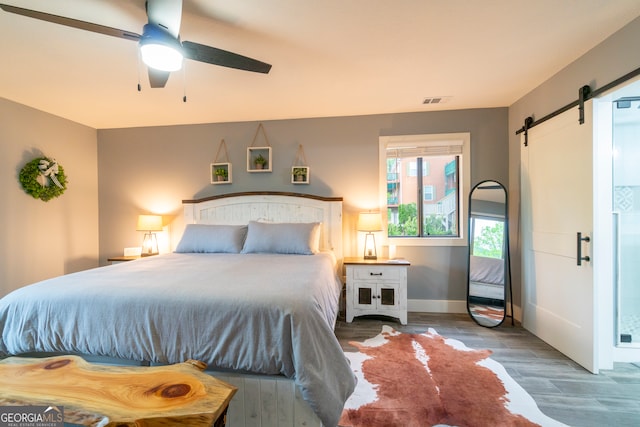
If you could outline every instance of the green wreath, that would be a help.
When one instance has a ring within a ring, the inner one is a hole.
[[[39,157],[27,163],[22,169],[19,175],[19,179],[25,192],[35,198],[40,199],[46,202],[63,194],[67,186],[67,178],[64,172],[64,168],[51,158],[43,157]]]

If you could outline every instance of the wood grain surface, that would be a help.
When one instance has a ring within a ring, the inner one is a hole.
[[[189,361],[175,365],[155,367],[127,367],[92,364],[77,356],[60,356],[39,359],[12,357],[0,361],[0,405],[52,405],[64,407],[65,422],[89,426],[208,426],[212,425],[225,411],[237,388],[202,372],[207,365],[197,361]]]

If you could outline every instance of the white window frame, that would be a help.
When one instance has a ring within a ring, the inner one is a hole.
[[[465,246],[469,243],[467,238],[468,208],[467,197],[470,191],[470,165],[471,161],[470,152],[471,137],[470,133],[448,133],[446,134],[432,134],[385,136],[379,137],[379,203],[384,222],[384,228],[383,237],[385,245],[408,246]],[[450,146],[462,144],[462,154],[460,155],[458,204],[460,211],[459,236],[453,237],[389,237],[386,225],[387,205],[386,195],[387,177],[386,172],[387,148],[400,148],[419,147],[432,148]]]

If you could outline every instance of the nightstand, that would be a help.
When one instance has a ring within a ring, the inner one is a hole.
[[[407,269],[411,262],[401,259],[387,259],[367,260],[360,258],[345,258],[343,262],[346,270],[346,322],[351,323],[356,316],[377,314],[398,318],[401,324],[407,325]]]

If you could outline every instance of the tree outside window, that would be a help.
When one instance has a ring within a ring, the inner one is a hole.
[[[495,220],[476,218],[472,218],[472,230],[474,230],[474,237],[472,240],[471,254],[475,256],[503,259],[504,245],[504,220]]]

